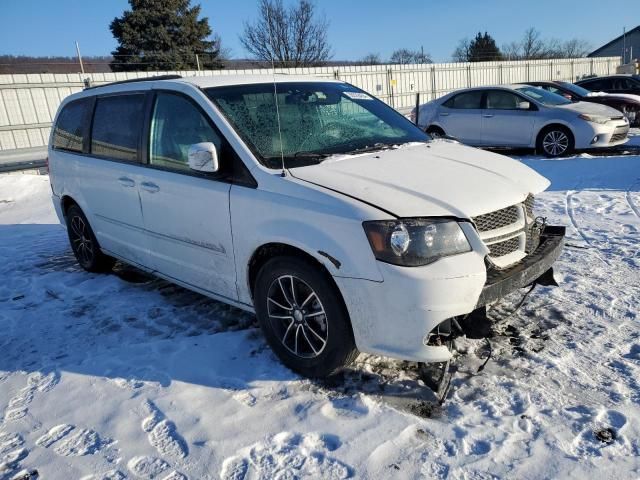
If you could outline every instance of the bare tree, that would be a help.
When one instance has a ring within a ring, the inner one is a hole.
[[[580,39],[575,38],[562,43],[558,52],[558,58],[576,58],[585,57],[592,49],[591,45],[587,41]]]
[[[405,48],[401,48],[394,51],[390,58],[390,63],[395,64],[404,64],[413,63],[414,53],[410,50]]]
[[[406,48],[402,48],[394,51],[390,58],[390,62],[394,64],[407,64],[414,63],[419,64],[428,63],[432,63],[431,57],[428,53],[424,53],[423,49],[414,51]]]
[[[541,33],[532,27],[525,31],[521,44],[521,59],[539,59],[547,57],[549,53],[548,45],[541,37]]]
[[[590,45],[586,41],[578,39],[572,39],[564,42],[558,39],[553,38],[549,39],[543,39],[538,31],[533,28],[529,28],[525,33],[521,41],[517,42],[512,42],[503,46],[503,52],[506,58],[513,60],[542,59],[565,58],[575,58],[585,56],[590,50]]]
[[[244,31],[240,36],[240,41],[249,54],[259,60],[272,62],[279,67],[299,67],[316,65],[331,58],[331,50],[327,39],[328,21],[324,18],[316,15],[315,5],[308,0],[299,0],[298,4],[285,9],[282,0],[259,0],[259,16],[255,23],[244,22]]]
[[[414,54],[414,63],[420,64],[424,64],[433,63],[433,61],[430,54],[429,53],[425,53],[423,48],[422,47],[419,51],[415,51]]]
[[[365,65],[377,65],[382,63],[381,58],[379,53],[370,53],[366,55],[359,62]]]
[[[459,43],[452,55],[454,62],[466,62],[470,61],[471,53],[471,42],[469,38],[463,38]]]

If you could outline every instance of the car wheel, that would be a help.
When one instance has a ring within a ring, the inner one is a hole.
[[[435,126],[431,126],[427,128],[426,133],[430,135],[433,138],[440,138],[445,136],[445,133],[443,129],[439,127]]]
[[[77,205],[73,205],[66,211],[66,216],[67,230],[71,246],[75,256],[82,268],[90,272],[105,272],[111,270],[115,263],[115,259],[102,253],[96,238],[85,215]]]
[[[326,377],[338,372],[341,368],[351,363],[358,355],[348,315],[341,297],[334,284],[316,267],[310,263],[294,257],[279,257],[269,260],[260,270],[256,279],[254,298],[254,304],[260,326],[271,348],[286,366],[306,377]]]
[[[574,141],[573,136],[569,130],[560,126],[554,126],[544,130],[538,135],[537,148],[538,151],[548,157],[553,158],[571,154],[574,149]]]

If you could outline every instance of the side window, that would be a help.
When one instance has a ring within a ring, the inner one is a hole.
[[[616,82],[615,89],[624,91],[631,90],[634,88],[633,82],[629,79],[625,78],[618,78]]]
[[[489,109],[512,110],[517,110],[520,102],[523,101],[520,97],[510,92],[499,90],[492,90],[487,93],[486,108]]]
[[[130,162],[138,162],[138,143],[144,116],[144,94],[125,94],[97,98],[94,114],[91,138],[91,153],[97,155]]]
[[[443,104],[446,108],[460,109],[481,109],[482,101],[483,91],[472,91],[459,94],[453,97]]]
[[[180,95],[161,92],[157,94],[152,116],[150,134],[150,163],[160,167],[183,171],[190,171],[188,164],[188,151],[191,145],[203,142],[212,142],[220,155],[222,144],[221,137],[212,127],[209,120],[191,101]],[[223,162],[221,158],[221,169]]]
[[[53,133],[53,148],[63,150],[75,152],[82,152],[84,139],[86,116],[90,103],[90,99],[82,99],[71,102],[65,106],[59,115]]]
[[[603,91],[612,89],[612,83],[610,80],[604,79],[598,79],[600,80],[595,80],[592,82],[588,84],[588,88],[593,91]]]

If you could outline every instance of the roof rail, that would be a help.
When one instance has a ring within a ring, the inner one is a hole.
[[[91,85],[84,88],[84,90],[92,89],[101,87],[114,85],[131,83],[147,81],[168,80],[173,80],[182,78],[182,75],[173,74],[168,75],[161,75],[130,79],[119,81],[111,82],[99,85]]]

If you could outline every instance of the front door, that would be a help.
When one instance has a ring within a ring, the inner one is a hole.
[[[148,143],[148,167],[140,184],[140,191],[145,228],[150,238],[150,256],[153,269],[165,276],[230,299],[237,299],[236,280],[229,206],[229,196],[231,184],[222,180],[221,175],[205,175],[190,170],[188,164],[188,150],[193,143],[212,142],[219,152],[220,169],[223,173],[230,159],[225,157],[224,142],[219,132],[193,99],[177,92],[157,91],[153,102]]]
[[[536,112],[528,109],[523,109],[523,102],[531,103],[514,93],[504,90],[488,90],[486,98],[486,105],[482,112],[482,143],[486,146],[518,146],[523,147],[528,146],[532,143],[533,128]]]

